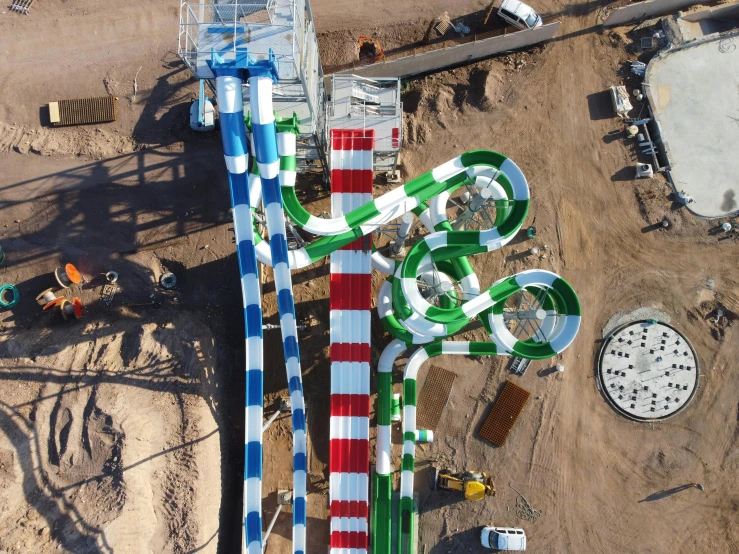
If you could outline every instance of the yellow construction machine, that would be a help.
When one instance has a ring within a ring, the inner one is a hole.
[[[476,472],[466,471],[454,473],[447,469],[439,470],[437,467],[436,471],[434,488],[460,492],[464,494],[465,499],[473,501],[479,501],[483,499],[487,496],[494,496],[496,491],[492,478],[483,472]]]

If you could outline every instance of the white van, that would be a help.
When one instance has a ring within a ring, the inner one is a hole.
[[[501,5],[498,9],[498,15],[504,20],[510,24],[523,30],[536,28],[542,26],[542,18],[529,6],[518,0],[503,0]]]
[[[481,540],[482,546],[493,549],[497,549],[503,551],[525,551],[526,547],[526,535],[522,528],[511,528],[487,526],[482,529],[481,536]]]

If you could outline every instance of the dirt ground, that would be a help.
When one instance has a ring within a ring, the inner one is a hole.
[[[0,552],[235,552],[239,550],[243,451],[243,324],[227,184],[218,134],[200,135],[187,128],[187,113],[196,88],[176,56],[177,3],[140,0],[114,6],[101,0],[38,0],[29,16],[0,12],[0,94],[0,245],[6,253],[0,282],[17,284],[22,300],[0,316]],[[482,524],[519,525],[527,530],[530,552],[619,552],[638,553],[739,552],[739,430],[737,325],[712,323],[715,307],[739,313],[736,242],[713,233],[717,222],[698,220],[678,208],[662,178],[632,181],[635,152],[622,136],[602,90],[625,79],[624,62],[637,56],[628,29],[602,32],[596,24],[606,3],[542,0],[535,8],[562,17],[561,35],[548,45],[412,82],[404,96],[406,145],[402,157],[403,177],[413,177],[469,149],[500,150],[522,166],[533,193],[529,222],[539,230],[534,241],[517,240],[501,250],[472,260],[483,285],[533,266],[556,271],[572,283],[583,305],[583,325],[576,341],[559,359],[533,363],[524,378],[511,377],[504,359],[437,358],[435,363],[459,374],[433,444],[418,448],[416,485],[421,508],[420,543],[430,553],[482,551],[477,537]],[[604,324],[614,314],[643,306],[663,310],[692,342],[701,362],[700,388],[690,407],[674,418],[652,426],[628,422],[610,409],[596,388],[594,370]],[[309,430],[309,550],[322,551],[327,543],[328,371],[328,264],[321,262],[294,275],[298,317],[314,324],[301,344]],[[339,3],[333,0],[312,2],[325,64],[344,63],[359,33],[385,32],[391,47],[413,41],[443,9],[455,17],[484,9],[485,2]],[[120,118],[115,124],[65,129],[47,128],[43,107],[51,100],[106,94],[118,94]],[[475,436],[504,380],[511,378],[533,393],[504,448],[495,448]],[[498,495],[474,505],[428,489],[431,464],[488,471],[495,477]],[[52,270],[66,261],[79,266],[86,280],[66,293],[85,302],[85,319],[71,324],[43,311],[33,298],[53,283]],[[265,437],[265,519],[276,509],[275,492],[291,485],[289,418],[281,416]],[[277,331],[266,332],[266,415],[271,414],[286,384]],[[284,510],[268,542],[268,553],[289,552],[290,512]],[[512,485],[543,513],[535,522],[517,520]],[[303,183],[300,194],[311,211],[319,214],[329,203],[316,185]],[[101,300],[102,272],[119,271],[119,289],[109,305]],[[277,323],[274,286],[267,270],[264,300],[266,322]],[[375,315],[373,322],[373,361],[388,341]],[[178,276],[178,287],[169,293],[156,284],[166,270]],[[706,491],[655,494],[691,482],[702,482]],[[534,244],[542,248],[539,260],[520,255]],[[481,340],[480,329],[460,335],[461,340]],[[563,375],[547,371],[556,362],[567,366]],[[400,391],[401,363],[394,378]]]

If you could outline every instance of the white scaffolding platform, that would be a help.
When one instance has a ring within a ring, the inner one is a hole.
[[[332,75],[331,88],[331,101],[329,117],[329,129],[371,129],[375,130],[374,161],[375,171],[395,171],[403,138],[402,125],[402,103],[400,99],[400,80],[396,78],[386,78],[370,79],[352,75]]]
[[[180,25],[178,53],[196,78],[211,80],[214,76],[208,65],[214,51],[224,60],[235,59],[237,49],[247,49],[250,56],[256,59],[266,59],[271,51],[276,59],[279,81],[274,88],[273,103],[277,116],[287,119],[296,114],[299,122],[298,170],[319,169],[325,172],[327,167],[325,155],[327,143],[326,116],[326,98],[315,30],[308,0],[201,0],[193,2],[182,0],[180,11]],[[249,87],[245,83],[244,90],[245,112],[248,111]]]

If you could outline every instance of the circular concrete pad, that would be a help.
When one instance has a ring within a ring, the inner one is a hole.
[[[601,388],[606,398],[617,411],[626,417],[640,421],[650,421],[666,419],[681,411],[692,399],[697,388],[699,372],[697,356],[687,339],[672,327],[664,323],[653,323],[643,320],[624,325],[611,334],[606,340],[599,356],[598,377]]]

